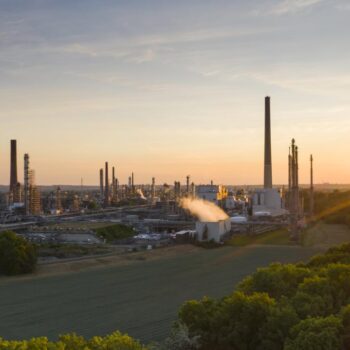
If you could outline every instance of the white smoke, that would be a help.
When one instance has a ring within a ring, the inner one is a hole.
[[[136,191],[138,195],[139,195],[141,199],[147,200],[147,199],[144,195],[141,189],[137,189]]]
[[[222,220],[227,220],[228,216],[223,210],[213,203],[202,199],[194,198],[196,199],[190,198],[182,198],[180,201],[180,206],[189,211],[193,215],[203,222],[214,222]]]

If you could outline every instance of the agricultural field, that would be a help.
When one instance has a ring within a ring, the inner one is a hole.
[[[287,229],[282,228],[277,230],[260,234],[236,234],[226,243],[233,246],[241,247],[256,244],[273,245],[294,245],[296,244],[289,239],[289,233]]]
[[[317,222],[314,226],[310,227],[303,235],[302,244],[307,247],[314,247],[322,249],[326,249],[332,246],[340,244],[346,242],[350,242],[350,229],[348,225],[342,224],[329,224],[322,222]]]
[[[325,250],[332,246],[348,242],[350,242],[350,229],[347,225],[341,224],[329,224],[322,221],[319,221],[303,232],[302,231],[300,245],[306,247],[313,247],[321,250]],[[256,235],[236,234],[226,243],[235,247],[242,247],[252,245],[281,245],[294,246],[298,244],[290,240],[290,235],[287,229],[280,229],[273,231]]]
[[[229,294],[240,280],[260,266],[265,266],[274,261],[293,262],[307,259],[320,251],[311,247],[257,245],[244,247],[233,247],[229,246],[209,250],[198,248],[187,250],[181,250],[181,246],[175,247],[172,254],[167,254],[158,259],[152,259],[152,254],[160,254],[156,251],[147,252],[141,259],[135,259],[130,263],[103,267],[72,273],[39,277],[11,278],[0,278],[0,336],[9,339],[20,339],[44,335],[55,340],[60,333],[76,332],[85,336],[104,335],[117,329],[139,339],[143,342],[162,339],[166,337],[181,305],[184,301],[205,296],[218,297]]]

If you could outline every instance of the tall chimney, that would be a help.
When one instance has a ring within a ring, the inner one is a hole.
[[[135,189],[134,178],[134,174],[132,171],[131,180],[132,193],[135,193]]]
[[[115,168],[113,165],[112,170],[112,193],[113,201],[115,200],[116,192],[116,183],[115,172]]]
[[[313,173],[313,157],[314,156],[310,155],[310,216],[313,216],[314,212],[314,190]]]
[[[104,187],[103,180],[104,182],[103,173],[103,168],[101,168],[99,172],[100,178],[100,192],[101,200],[104,196]]]
[[[153,200],[155,197],[155,177],[152,177],[152,181],[151,194]]]
[[[270,109],[270,97],[265,97],[265,141],[264,164],[264,188],[267,189],[272,188],[272,171],[271,148],[271,132]]]
[[[105,206],[108,206],[109,204],[109,181],[108,166],[108,162],[105,162]]]
[[[15,140],[11,140],[11,160],[10,179],[10,191],[14,191],[16,187],[18,181],[17,178],[17,141]]]
[[[29,184],[29,154],[25,154],[24,157],[24,198],[25,210],[25,214],[28,215],[30,214],[30,203],[29,199],[30,195]]]

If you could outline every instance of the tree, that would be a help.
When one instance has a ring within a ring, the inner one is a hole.
[[[325,316],[329,315],[333,312],[335,303],[333,297],[332,288],[328,279],[324,277],[315,276],[310,278],[306,278],[299,286],[296,295],[291,299],[291,303],[294,307],[298,314],[302,319],[309,317]]]
[[[33,272],[36,266],[37,258],[35,247],[30,243],[23,238],[10,231],[0,233],[0,273],[7,275],[14,275],[28,273]]]
[[[333,315],[325,318],[309,318],[301,322],[292,328],[290,337],[287,341],[284,350],[342,350],[342,336],[343,326],[340,318],[333,316]]]
[[[186,325],[182,324],[183,323],[176,322],[172,329],[170,336],[166,338],[164,342],[160,343],[155,343],[148,346],[149,350],[194,350],[199,349],[199,336],[190,337],[189,331]]]
[[[244,293],[251,294],[255,292],[268,293],[269,296],[278,300],[283,296],[290,297],[294,295],[300,283],[307,277],[312,276],[312,272],[309,268],[288,264],[284,265],[280,263],[274,263],[266,268],[260,268],[254,273],[246,278],[239,284],[238,289]]]
[[[282,303],[286,305],[278,305],[278,307],[273,308],[271,314],[268,316],[267,321],[264,326],[260,329],[259,334],[259,342],[260,344],[258,348],[260,350],[282,350],[286,339],[288,338],[290,329],[300,322],[300,320],[297,315],[293,307],[284,302]]]
[[[231,295],[215,302],[211,299],[206,298],[199,302],[192,301],[184,305],[181,309],[179,315],[180,321],[188,327],[191,336],[195,335],[199,336],[200,349],[212,349],[255,350],[260,342],[259,333],[260,329],[264,327],[275,306],[275,301],[264,293],[256,293],[252,295],[246,295],[240,292],[236,292]]]
[[[88,340],[81,336],[79,336],[74,333],[60,336],[59,342],[51,342],[45,337],[33,338],[28,341],[27,340],[19,341],[11,341],[0,339],[0,350],[147,350],[147,348],[129,336],[117,331],[105,337],[93,337],[92,339]]]

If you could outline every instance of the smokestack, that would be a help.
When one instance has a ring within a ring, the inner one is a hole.
[[[291,150],[289,146],[288,163],[288,191],[291,191],[292,181],[292,161]]]
[[[103,180],[104,182],[103,173],[103,169],[101,168],[99,172],[100,176],[100,192],[101,200],[104,196],[104,187]]]
[[[155,177],[152,177],[152,181],[151,194],[153,200],[155,197]]]
[[[296,171],[295,169],[296,173],[296,185],[299,189],[299,172],[298,157],[298,146],[296,146],[295,149],[295,155]]]
[[[105,162],[105,206],[108,206],[109,204],[109,181],[108,166],[108,162]]]
[[[267,189],[272,188],[272,171],[271,148],[271,132],[270,109],[270,97],[265,97],[265,141],[264,164],[264,188]]]
[[[115,200],[116,192],[116,183],[115,172],[115,168],[113,165],[112,170],[112,195],[113,201]]]
[[[186,194],[189,195],[190,191],[190,178],[189,174],[186,178]]]
[[[25,214],[28,215],[30,214],[30,209],[29,194],[30,196],[29,187],[29,156],[30,155],[26,154],[24,156],[24,198],[25,210]]]
[[[17,178],[17,141],[15,140],[11,140],[11,158],[10,181],[10,191],[14,191],[16,187],[18,181]]]
[[[191,193],[193,199],[195,196],[195,185],[193,181],[191,184]]]
[[[314,212],[314,191],[313,174],[313,157],[311,153],[310,158],[310,216],[313,216]]]

